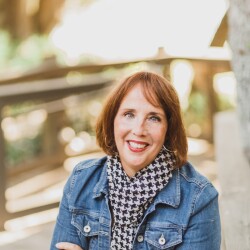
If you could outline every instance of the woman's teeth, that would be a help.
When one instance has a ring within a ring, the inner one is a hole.
[[[129,142],[130,146],[137,149],[141,149],[146,147],[148,145],[146,144],[141,144],[140,142],[140,144],[133,142]]]

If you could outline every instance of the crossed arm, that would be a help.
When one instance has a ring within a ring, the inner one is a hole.
[[[56,246],[58,249],[63,250],[83,250],[81,247],[75,244],[74,244],[67,242],[59,242],[61,243],[57,243]]]

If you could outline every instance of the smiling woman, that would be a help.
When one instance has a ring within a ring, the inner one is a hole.
[[[96,126],[97,141],[99,145],[107,155],[100,159],[94,159],[81,162],[76,166],[64,189],[64,195],[60,205],[60,210],[57,220],[51,245],[51,250],[57,249],[75,250],[88,249],[96,250],[169,249],[186,250],[211,249],[216,250],[220,249],[220,220],[218,206],[218,193],[209,181],[197,172],[187,160],[187,140],[182,120],[179,99],[173,86],[164,78],[156,74],[148,72],[138,72],[125,79],[121,84],[116,87],[107,100]]]

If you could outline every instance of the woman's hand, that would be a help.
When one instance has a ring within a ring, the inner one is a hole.
[[[75,244],[74,244],[67,242],[59,242],[61,243],[57,243],[56,246],[58,249],[65,250],[83,250],[81,247]]]

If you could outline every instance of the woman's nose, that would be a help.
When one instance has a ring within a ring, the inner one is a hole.
[[[146,135],[147,131],[146,125],[144,121],[139,119],[136,119],[135,123],[133,125],[132,130],[133,134],[138,136],[142,136]]]

